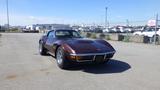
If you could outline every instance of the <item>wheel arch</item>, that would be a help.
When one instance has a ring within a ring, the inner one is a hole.
[[[61,47],[61,45],[57,45],[55,49],[55,52],[54,53],[56,58],[56,53],[59,47]]]

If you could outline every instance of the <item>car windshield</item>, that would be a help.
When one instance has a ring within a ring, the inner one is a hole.
[[[59,38],[82,38],[80,34],[76,31],[72,30],[57,30],[55,34],[56,37]]]

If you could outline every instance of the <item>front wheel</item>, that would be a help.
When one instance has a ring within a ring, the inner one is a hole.
[[[39,43],[39,53],[42,55],[47,55],[47,51],[44,47],[42,43]]]
[[[63,49],[60,47],[59,46],[56,52],[56,57],[57,65],[62,69],[67,69],[69,66],[69,61],[65,58],[65,54]]]

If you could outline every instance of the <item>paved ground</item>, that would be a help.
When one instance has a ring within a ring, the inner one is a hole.
[[[21,34],[12,33],[8,34],[2,34],[2,37],[0,37],[0,90],[160,90],[160,46],[149,45],[143,44],[130,43],[116,42],[109,42],[116,48],[117,52],[114,58],[107,64],[99,66],[95,66],[91,65],[87,66],[80,66],[76,67],[72,70],[62,70],[58,68],[56,64],[54,59],[50,56],[40,56],[38,53],[38,40],[41,35],[39,34]]]

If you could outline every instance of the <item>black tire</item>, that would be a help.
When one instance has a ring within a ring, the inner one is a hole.
[[[39,44],[39,51],[40,55],[47,55],[47,48],[46,50],[41,42]]]
[[[57,51],[56,52],[56,61],[58,66],[62,69],[68,69],[69,67],[69,61],[66,59],[64,51],[61,47],[58,47]]]
[[[155,35],[153,35],[152,39],[154,43],[155,36],[156,38],[156,42],[157,42],[159,38],[158,39],[159,35],[157,34]]]

